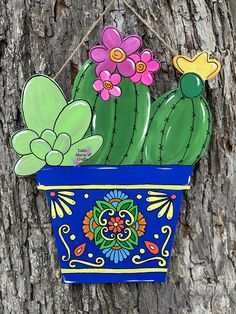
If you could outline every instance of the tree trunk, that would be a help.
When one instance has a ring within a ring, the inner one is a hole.
[[[10,146],[10,136],[24,125],[20,113],[20,96],[24,81],[34,73],[44,73],[53,77],[95,20],[108,4],[109,0],[31,0],[2,0],[0,8],[0,180],[1,195],[0,200],[0,313],[33,313],[91,313],[146,313],[236,313],[236,231],[235,190],[236,181],[235,160],[236,124],[235,97],[236,93],[235,56],[234,52],[233,29],[230,12],[230,0],[213,1],[207,0],[147,0],[129,1],[135,8],[169,44],[181,54],[192,55],[202,50],[209,50],[222,62],[223,68],[220,75],[208,83],[206,96],[212,109],[214,130],[208,153],[195,167],[191,190],[185,194],[170,264],[167,281],[163,284],[144,283],[85,285],[66,285],[61,283],[58,260],[51,227],[50,217],[44,193],[37,190],[34,177],[26,178],[16,178],[13,172],[13,168],[16,156]],[[114,6],[57,80],[69,98],[74,77],[88,55],[88,49],[100,40],[100,34],[104,25],[112,24],[117,26],[126,34],[138,33],[142,36],[144,45],[152,49],[162,64],[162,69],[157,76],[157,80],[153,90],[153,96],[160,95],[176,86],[178,79],[172,64],[172,56],[143,24],[125,8],[122,0],[117,0]]]

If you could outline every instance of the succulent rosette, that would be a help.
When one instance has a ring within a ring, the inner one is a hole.
[[[33,174],[41,169],[47,164],[51,166],[71,166],[76,155],[79,150],[91,149],[92,153],[89,157],[96,153],[102,144],[103,140],[101,136],[95,135],[85,138],[83,138],[89,126],[91,119],[91,110],[89,104],[85,101],[79,100],[68,103],[60,87],[51,79],[43,75],[38,75],[32,77],[25,85],[22,98],[22,111],[27,128],[15,133],[12,138],[12,145],[15,150],[21,157],[17,162],[15,166],[15,173],[20,176],[24,176]]]

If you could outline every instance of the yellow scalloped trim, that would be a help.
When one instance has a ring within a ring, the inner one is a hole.
[[[218,60],[214,59],[210,59],[210,53],[208,52],[199,52],[195,57],[191,58],[181,55],[175,56],[173,59],[173,63],[175,68],[182,73],[184,73],[193,72],[197,74],[204,80],[208,80],[213,78],[218,74],[221,69],[221,64]]]

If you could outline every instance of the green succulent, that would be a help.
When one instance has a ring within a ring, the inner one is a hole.
[[[20,176],[25,176],[33,174],[41,169],[47,164],[51,166],[72,166],[78,151],[90,149],[91,153],[87,159],[91,158],[99,149],[103,142],[103,137],[96,135],[84,138],[91,120],[91,110],[89,105],[86,101],[80,100],[68,103],[64,94],[56,82],[44,75],[36,75],[29,79],[24,88],[22,95],[22,110],[25,124],[27,128],[15,133],[12,138],[12,145],[15,150],[21,157],[17,162],[15,166],[15,173]]]

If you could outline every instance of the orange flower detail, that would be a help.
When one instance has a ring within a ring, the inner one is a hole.
[[[97,225],[95,221],[93,219],[92,223],[91,220],[93,217],[93,212],[91,209],[88,213],[87,211],[85,218],[84,216],[83,225],[83,232],[84,232],[86,237],[87,237],[92,241],[94,237],[94,229],[98,226]],[[91,230],[91,226],[92,228],[93,230]]]
[[[140,236],[144,235],[146,226],[146,220],[141,212],[139,212],[138,217],[137,224],[138,222],[138,227],[137,231],[139,237]]]

